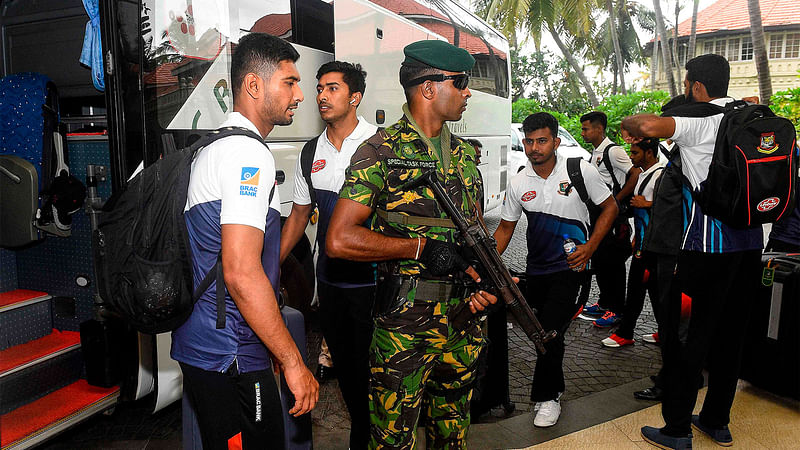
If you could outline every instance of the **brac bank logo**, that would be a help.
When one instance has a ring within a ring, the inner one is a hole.
[[[254,197],[257,195],[260,172],[260,168],[254,167],[243,167],[241,172],[240,191],[240,195]]]

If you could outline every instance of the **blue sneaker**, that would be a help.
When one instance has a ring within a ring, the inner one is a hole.
[[[598,303],[595,303],[590,306],[583,308],[582,314],[589,316],[602,316],[607,310],[601,307]]]
[[[684,437],[674,437],[662,433],[660,429],[653,427],[646,426],[641,428],[641,434],[645,441],[661,449],[684,450],[692,448],[692,434],[690,433]]]
[[[593,322],[594,326],[601,328],[606,328],[611,327],[615,325],[622,320],[621,316],[616,314],[611,311],[606,311],[602,317],[598,319]]]
[[[698,415],[692,415],[691,422],[693,427],[707,435],[719,445],[721,446],[728,447],[733,445],[733,438],[727,425],[721,428],[713,428],[703,425],[700,421]]]

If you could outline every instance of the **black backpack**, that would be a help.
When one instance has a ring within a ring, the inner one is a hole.
[[[194,292],[190,247],[184,216],[192,161],[198,151],[216,140],[235,135],[251,137],[263,143],[263,139],[257,134],[241,127],[227,127],[211,132],[190,146],[165,156],[143,170],[130,180],[125,190],[108,201],[95,235],[99,272],[98,277],[101,296],[108,306],[120,314],[138,331],[153,334],[174,330],[188,319],[195,303],[216,278],[217,328],[225,327],[225,290],[220,257]]]
[[[301,172],[307,184],[311,201],[311,215],[316,207],[316,194],[312,182],[311,176],[315,153],[319,136],[318,136],[306,142],[303,147],[300,154]]]
[[[795,205],[798,164],[795,129],[788,119],[777,117],[766,105],[750,104],[743,101],[735,101],[717,109],[724,114],[717,136],[714,151],[707,178],[694,193],[694,197],[704,213],[715,218],[732,227],[743,228],[773,222],[791,213]]]
[[[622,186],[616,178],[613,166],[609,158],[609,154],[611,147],[621,147],[617,144],[612,142],[605,147],[603,151],[602,161],[606,169],[610,174],[612,181],[611,191],[616,200],[616,195],[622,190]],[[630,202],[634,194],[630,194],[620,201],[616,202],[619,209],[619,216],[626,218],[632,217],[633,211],[630,206]]]

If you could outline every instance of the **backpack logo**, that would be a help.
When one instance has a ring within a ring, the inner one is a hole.
[[[772,197],[765,199],[758,203],[757,208],[758,212],[766,212],[772,210],[780,204],[780,199],[777,197]]]
[[[536,198],[536,191],[531,190],[527,192],[522,195],[521,199],[523,202],[527,202],[532,200]]]
[[[770,154],[778,150],[779,146],[775,140],[775,132],[770,132],[768,133],[761,133],[761,142],[757,150],[758,152],[766,154]]]
[[[326,166],[326,160],[322,159],[313,162],[311,170],[311,173],[315,173],[325,168]]]
[[[243,167],[241,172],[240,191],[240,195],[255,197],[257,194],[260,175],[260,168],[254,167]]]

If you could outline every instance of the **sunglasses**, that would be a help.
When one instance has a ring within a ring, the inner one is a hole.
[[[467,74],[447,75],[439,74],[430,75],[424,76],[411,80],[407,83],[407,87],[418,85],[426,81],[443,82],[447,80],[453,80],[454,87],[460,90],[464,90],[467,86],[469,82],[469,75]]]

